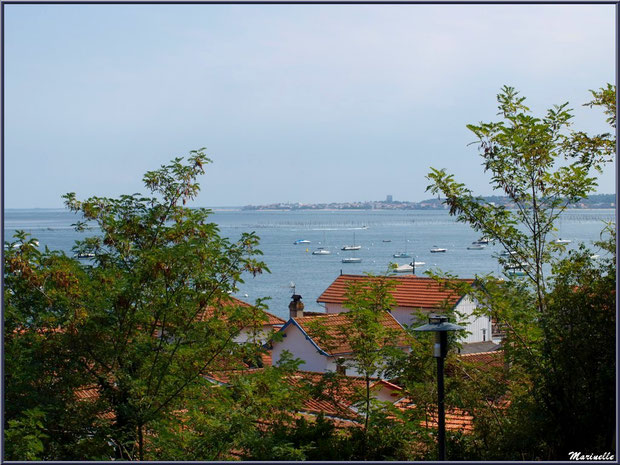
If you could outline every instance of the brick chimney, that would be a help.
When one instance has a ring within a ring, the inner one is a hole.
[[[304,312],[303,311],[305,305],[301,302],[302,296],[297,294],[292,294],[292,300],[289,305],[290,317],[293,318],[303,317]]]

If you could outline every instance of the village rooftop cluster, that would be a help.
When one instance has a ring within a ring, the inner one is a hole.
[[[345,424],[356,424],[357,412],[346,395],[363,383],[363,373],[358,373],[354,361],[354,353],[342,335],[342,328],[351,323],[345,317],[348,288],[353,284],[367,284],[372,280],[388,279],[395,284],[391,293],[396,304],[380,317],[381,324],[392,331],[395,338],[391,344],[407,353],[412,349],[408,343],[411,328],[426,323],[418,316],[447,311],[462,315],[459,322],[465,329],[465,336],[458,351],[460,360],[479,365],[482,369],[504,367],[501,328],[489,316],[475,316],[477,302],[467,295],[449,288],[431,278],[410,275],[386,278],[342,273],[319,297],[317,301],[322,311],[307,311],[301,296],[293,293],[289,307],[289,317],[287,321],[265,311],[264,324],[258,334],[268,351],[262,358],[262,364],[276,366],[285,353],[302,360],[300,370],[288,381],[293,384],[301,381],[318,385],[324,375],[338,374],[336,395],[328,399],[319,396],[305,401],[303,415],[321,414]],[[415,408],[400,386],[380,372],[373,373],[372,390],[374,400],[391,403],[398,408]],[[450,409],[446,417],[446,429],[467,434],[473,430],[473,414],[459,409]],[[238,370],[222,370],[205,375],[208,380],[225,386],[232,376],[239,374]],[[256,336],[255,328],[247,327],[241,330],[235,342],[243,343]],[[251,306],[231,296],[229,305]],[[430,429],[437,426],[432,413],[426,420]],[[459,283],[474,286],[476,281],[469,279],[457,279]],[[247,367],[246,374],[258,371],[262,367]],[[273,332],[280,333],[280,338],[270,338]],[[322,331],[316,331],[317,325]]]
[[[418,202],[393,200],[390,194],[384,201],[378,201],[337,202],[325,203],[297,203],[284,202],[261,205],[248,205],[241,208],[244,210],[257,210],[261,211],[266,210],[321,210],[443,210],[448,207],[444,204],[445,199],[429,199]],[[567,208],[580,209],[606,209],[615,208],[615,194],[597,194],[585,199],[581,199],[578,203],[569,204]],[[515,204],[507,197],[503,196],[488,196],[483,198],[484,201],[494,205],[502,205],[508,208],[516,208]]]

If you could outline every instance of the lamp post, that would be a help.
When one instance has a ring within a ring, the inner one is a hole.
[[[445,418],[444,395],[444,362],[447,352],[447,332],[452,331],[465,329],[463,327],[450,323],[447,316],[443,315],[429,315],[429,323],[425,325],[415,328],[414,331],[435,332],[434,356],[437,360],[438,392],[438,438],[439,460],[444,462],[445,458]]]

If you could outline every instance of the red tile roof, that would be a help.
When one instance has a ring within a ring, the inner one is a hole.
[[[473,423],[473,416],[461,409],[454,408],[446,411],[445,416],[445,426],[447,431],[459,431],[465,433],[470,433],[474,430]],[[426,420],[424,420],[420,423],[425,427],[434,429],[438,428],[437,412],[429,412]]]
[[[74,392],[75,397],[80,401],[93,402],[97,401],[99,398],[99,391],[97,385],[92,385],[90,386],[86,386],[76,389]],[[113,411],[108,410],[97,415],[100,418],[108,420],[115,420],[116,417]]]
[[[484,352],[465,354],[459,354],[459,357],[462,361],[474,363],[489,367],[491,366],[496,367],[504,367],[504,354],[503,350],[495,350],[497,351]]]
[[[293,319],[314,342],[319,348],[331,355],[345,354],[353,352],[343,331],[346,332],[346,328],[351,325],[347,312],[334,314],[326,314],[300,317]],[[381,314],[380,320],[381,324],[390,330],[389,342],[402,347],[408,346],[407,334],[401,325],[389,312],[386,311]],[[315,327],[319,327],[318,331]]]
[[[318,413],[322,412],[326,415],[344,418],[356,418],[357,414],[351,407],[354,395],[366,387],[366,382],[363,377],[328,374],[304,371],[296,371],[288,380],[293,386],[299,386],[303,383],[322,387],[322,391],[304,402],[304,411],[311,413]],[[376,378],[371,378],[370,390],[379,389],[384,386],[394,392],[394,402],[398,401],[401,397],[402,388],[387,381]]]
[[[218,316],[225,320],[227,319],[225,314],[221,313],[222,308],[236,306],[240,306],[246,308],[254,308],[252,305],[229,295],[226,300],[222,300],[214,305],[210,305],[203,311],[197,315],[197,320],[201,321]],[[286,324],[284,320],[266,311],[262,310],[260,311],[266,316],[266,320],[262,323],[265,325],[281,325]]]
[[[311,414],[323,413],[327,416],[343,419],[356,419],[359,415],[351,408],[355,393],[366,388],[364,377],[337,375],[333,373],[328,374],[305,371],[297,371],[286,378],[286,382],[298,389],[310,388],[310,394],[303,402],[302,411]],[[227,384],[233,377],[250,375],[260,372],[262,368],[241,370],[233,370],[209,373],[207,377],[220,383]],[[394,392],[394,403],[400,399],[402,390],[399,386],[377,378],[371,378],[371,391],[383,387],[390,389]]]
[[[447,289],[432,278],[422,277],[412,275],[389,277],[372,277],[357,275],[345,275],[339,276],[318,298],[316,302],[325,303],[336,303],[341,304],[345,302],[348,288],[353,283],[367,282],[371,280],[392,280],[395,284],[392,294],[398,306],[405,307],[433,309],[439,307],[445,300],[453,307],[462,296],[453,289]],[[474,279],[459,279],[452,282],[473,284]]]
[[[458,408],[447,408],[445,414],[445,426],[447,431],[459,431],[465,433],[471,433],[473,430],[473,417],[470,413]],[[434,429],[438,428],[438,424],[437,411],[433,408],[428,408],[424,419],[420,421],[420,425],[424,427]],[[417,408],[413,402],[409,399],[403,399],[396,403],[396,407],[402,410],[415,409]]]
[[[264,366],[272,366],[272,355],[271,351],[268,351],[260,354],[263,365]]]

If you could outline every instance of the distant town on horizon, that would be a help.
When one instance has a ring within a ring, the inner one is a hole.
[[[434,210],[447,208],[443,203],[444,199],[429,199],[418,202],[404,201],[394,200],[392,195],[387,195],[386,199],[381,201],[372,201],[340,202],[308,204],[300,203],[276,203],[264,205],[247,205],[242,207],[243,210],[348,210],[352,209],[357,210]],[[615,208],[616,202],[616,194],[595,194],[576,203],[570,204],[568,208],[579,209],[604,209]],[[482,196],[485,201],[498,205],[502,205],[508,208],[514,207],[514,203],[506,196]]]

